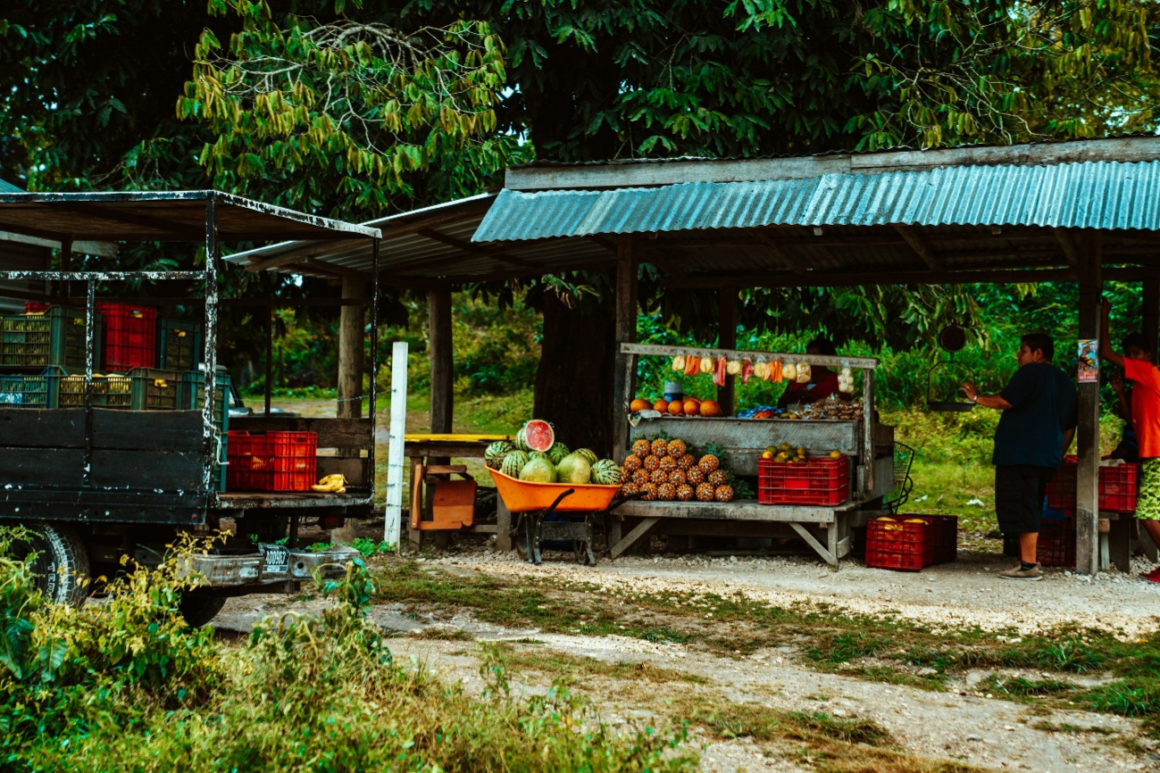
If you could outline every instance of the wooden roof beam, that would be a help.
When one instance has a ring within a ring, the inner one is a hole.
[[[792,256],[779,244],[759,229],[749,229],[749,233],[777,259],[785,267],[798,275],[804,275],[809,272],[802,263]]]
[[[1058,227],[1053,227],[1052,231],[1062,250],[1068,264],[1074,267],[1079,265],[1079,255],[1078,250],[1070,234],[1066,229]]]
[[[910,226],[895,225],[894,229],[906,242],[913,251],[927,266],[931,271],[940,271],[944,268],[940,260],[936,258],[922,238]]]
[[[474,257],[489,257],[495,260],[524,268],[538,268],[534,263],[511,256],[502,251],[498,251],[494,248],[481,247],[473,243],[464,241],[456,237],[449,236],[430,229],[421,229],[416,232],[419,236],[454,247]]]

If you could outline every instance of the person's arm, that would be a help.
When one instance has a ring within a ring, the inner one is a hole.
[[[1114,350],[1110,343],[1109,320],[1111,305],[1109,301],[1105,299],[1102,305],[1102,318],[1100,330],[1099,349],[1099,357],[1104,360],[1120,367],[1124,367],[1124,358]]]
[[[1110,378],[1110,383],[1117,395],[1120,416],[1130,425],[1132,422],[1132,414],[1130,402],[1127,397],[1122,376],[1117,375]]]
[[[1063,431],[1063,454],[1066,455],[1072,443],[1075,431],[1075,428],[1069,428]]]
[[[989,408],[1001,410],[1007,410],[1013,407],[1011,403],[1000,395],[981,395],[975,385],[967,381],[959,388],[963,391],[967,398],[978,405]]]

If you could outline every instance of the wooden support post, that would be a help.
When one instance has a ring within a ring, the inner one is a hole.
[[[719,310],[719,333],[718,348],[725,349],[736,349],[736,338],[738,295],[736,289],[720,288],[718,292]],[[727,374],[724,386],[717,389],[717,399],[724,416],[732,416],[734,412],[735,377]]]
[[[509,552],[512,548],[511,532],[512,524],[512,515],[502,500],[502,496],[497,498],[496,550],[502,552]]]
[[[862,458],[864,491],[867,495],[874,490],[876,483],[875,478],[876,466],[874,438],[875,413],[873,383],[873,370],[868,368],[863,371],[863,412],[862,427],[863,431],[862,446]]]
[[[617,540],[610,545],[610,558],[616,559],[637,542],[648,534],[659,522],[660,518],[651,517],[647,518],[643,518],[629,533],[622,538]]]
[[[384,540],[392,547],[397,547],[400,533],[404,483],[404,453],[406,413],[408,343],[404,342],[394,342],[392,350],[392,374],[389,409],[390,415],[388,442],[388,457],[384,530]]]
[[[431,374],[430,411],[430,432],[435,433],[451,433],[453,421],[453,393],[454,379],[452,346],[451,293],[450,288],[441,288],[428,292],[429,322],[429,358]],[[430,460],[430,464],[447,464],[446,460]]]
[[[1143,333],[1151,347],[1151,351],[1155,354],[1160,346],[1160,280],[1151,279],[1142,281],[1142,307]]]
[[[340,313],[339,340],[338,392],[337,417],[342,418],[359,418],[362,414],[365,324],[365,308],[361,305],[342,305]],[[353,275],[345,275],[342,280],[342,294],[344,299],[364,299],[366,290],[364,278]]]
[[[628,438],[627,411],[633,396],[635,376],[635,356],[620,353],[621,344],[635,342],[637,315],[637,280],[638,264],[635,237],[630,234],[619,236],[617,255],[616,292],[615,296],[616,310],[614,339],[615,355],[612,412],[612,459],[623,459],[627,452]]]
[[[1078,418],[1077,441],[1078,452],[1076,528],[1077,534],[1077,571],[1089,575],[1101,570],[1098,499],[1099,451],[1099,383],[1080,383],[1078,387]],[[1100,335],[1100,309],[1102,286],[1099,234],[1076,231],[1071,240],[1076,244],[1079,260],[1079,340],[1097,340]]]

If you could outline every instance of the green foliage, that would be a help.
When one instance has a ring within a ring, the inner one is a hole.
[[[361,558],[347,565],[344,576],[317,582],[322,595],[333,600],[316,616],[283,615],[260,622],[242,648],[218,651],[209,628],[193,632],[174,616],[173,600],[183,587],[175,577],[180,561],[169,559],[154,573],[138,568],[108,606],[77,611],[45,606],[31,586],[26,564],[12,559],[5,542],[0,554],[0,602],[10,650],[21,664],[18,674],[9,666],[0,671],[5,768],[34,771],[108,769],[110,759],[123,769],[308,769],[318,771],[369,769],[498,771],[502,770],[681,771],[694,769],[697,757],[684,748],[684,733],[634,725],[613,729],[559,683],[547,695],[524,698],[512,693],[501,657],[485,651],[483,675],[487,688],[481,697],[441,682],[416,665],[395,663],[378,628],[364,613],[377,590]],[[31,633],[13,632],[12,621],[23,620]]]

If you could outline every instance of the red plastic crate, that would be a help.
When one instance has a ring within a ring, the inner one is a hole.
[[[156,368],[157,344],[157,311],[153,308],[120,303],[99,303],[96,310],[101,314],[104,328],[103,336],[104,368],[108,370],[125,370],[137,367]]]
[[[316,482],[317,454],[317,432],[295,432],[283,431],[266,433],[271,459],[270,491],[308,491]]]
[[[867,526],[866,563],[868,567],[884,568],[906,571],[918,571],[934,562],[935,527],[930,522],[917,518],[899,516],[898,518],[880,518],[869,522]],[[906,519],[919,521],[907,524]]]
[[[933,564],[948,563],[954,562],[957,558],[957,517],[946,515],[908,514],[900,517],[907,519],[916,518],[926,521],[931,527],[933,531]]]
[[[1037,561],[1044,566],[1065,567],[1074,567],[1076,563],[1076,534],[1074,521],[1069,520],[1061,521],[1045,521],[1041,522],[1037,546]]]
[[[51,304],[41,302],[27,301],[24,305],[25,314],[39,314],[47,312],[51,308]]]
[[[846,456],[837,459],[813,458],[801,463],[787,463],[766,459],[759,459],[758,501],[763,504],[779,505],[796,504],[835,506],[845,503],[850,497],[849,464]]]
[[[1098,488],[1099,498],[1099,509],[1106,512],[1131,513],[1136,510],[1138,470],[1138,464],[1120,464],[1100,467]],[[1049,507],[1075,512],[1077,504],[1077,463],[1073,457],[1068,457],[1047,487],[1047,498]]]
[[[230,430],[228,434],[227,445],[227,462],[226,491],[262,491],[267,490],[271,466],[269,444],[265,434],[253,434],[243,431]]]

